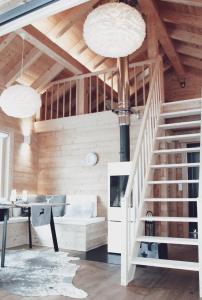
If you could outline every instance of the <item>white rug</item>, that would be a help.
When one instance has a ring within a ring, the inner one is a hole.
[[[0,287],[14,294],[21,296],[53,296],[57,295],[66,296],[74,298],[87,298],[87,293],[82,290],[75,287],[72,282],[77,270],[80,266],[69,262],[72,260],[77,260],[80,258],[68,257],[68,253],[60,252],[55,253],[53,250],[26,250],[10,250],[6,251],[6,259],[5,268],[0,268]]]

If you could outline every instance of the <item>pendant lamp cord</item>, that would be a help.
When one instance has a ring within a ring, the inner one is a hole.
[[[24,55],[25,41],[24,37],[22,37],[22,50],[21,65],[21,78],[23,74],[24,64]]]

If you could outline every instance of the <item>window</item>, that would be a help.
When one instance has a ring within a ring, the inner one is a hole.
[[[9,134],[4,132],[0,132],[0,197],[8,197],[9,193],[9,170],[10,152],[10,141]]]

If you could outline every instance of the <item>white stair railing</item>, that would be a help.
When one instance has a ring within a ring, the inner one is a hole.
[[[200,157],[199,176],[199,195],[197,201],[197,208],[198,226],[198,253],[199,271],[199,292],[200,300],[202,297],[202,183],[201,185],[202,177],[202,101],[201,103],[201,118],[200,137]]]
[[[135,242],[138,230],[138,226],[142,208],[145,194],[146,180],[148,176],[149,168],[152,156],[152,150],[154,145],[160,112],[163,99],[163,83],[162,62],[160,57],[158,57],[155,64],[150,87],[143,118],[132,163],[131,173],[129,177],[127,186],[124,198],[122,200],[122,232],[121,236],[122,242],[121,265],[121,284],[126,285],[133,279],[134,275],[135,267],[131,264],[131,260],[134,255],[137,255],[138,248]],[[133,192],[133,209],[131,210],[131,195]],[[131,218],[131,211],[133,212],[133,218]],[[130,220],[134,220],[134,215],[136,218],[135,222]]]

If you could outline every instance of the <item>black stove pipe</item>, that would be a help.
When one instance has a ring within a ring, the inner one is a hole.
[[[122,57],[117,59],[117,63],[119,72],[118,87],[118,112],[120,131],[120,161],[130,161],[130,101],[129,80],[129,66],[128,57]]]

